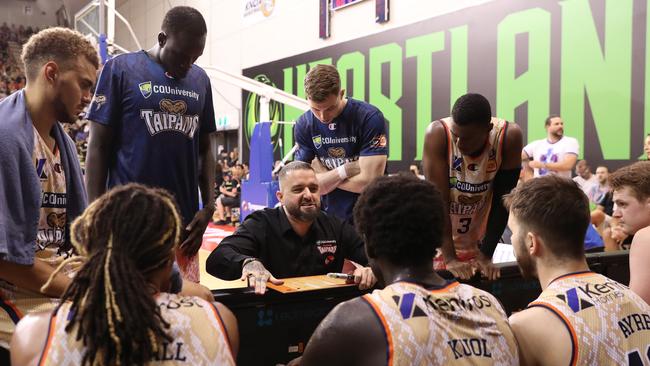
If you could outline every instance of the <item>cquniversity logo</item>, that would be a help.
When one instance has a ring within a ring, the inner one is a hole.
[[[312,136],[312,140],[316,149],[320,149],[322,146],[322,140],[321,136],[322,135]]]
[[[146,99],[151,96],[152,92],[152,85],[151,81],[147,81],[147,82],[140,83],[139,86],[140,91],[144,98]]]

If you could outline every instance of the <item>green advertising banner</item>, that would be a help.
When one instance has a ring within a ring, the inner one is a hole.
[[[421,160],[425,130],[431,121],[448,116],[456,97],[468,92],[482,93],[490,100],[494,115],[520,124],[527,142],[545,137],[544,120],[550,114],[560,114],[565,122],[565,135],[577,138],[581,145],[581,158],[587,159],[595,171],[596,164],[604,164],[614,169],[640,158],[643,152],[643,139],[650,131],[650,103],[645,103],[650,97],[650,23],[646,11],[650,0],[500,0],[358,39],[246,69],[243,74],[304,98],[303,79],[310,66],[321,63],[336,65],[341,75],[343,87],[349,97],[364,100],[378,107],[387,119],[389,144],[389,173],[407,169],[410,163]],[[242,131],[244,138],[243,155],[247,159],[250,132],[260,117],[255,94],[244,93]],[[276,159],[288,152],[294,144],[291,125],[276,125],[272,132]],[[273,104],[271,119],[289,121],[297,119],[302,112],[291,107]]]

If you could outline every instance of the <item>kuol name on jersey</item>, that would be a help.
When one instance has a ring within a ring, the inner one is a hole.
[[[152,136],[161,132],[169,131],[184,133],[188,138],[192,139],[198,127],[199,121],[199,115],[187,115],[162,112],[155,112],[152,110],[141,110],[140,118],[144,119],[149,132]]]

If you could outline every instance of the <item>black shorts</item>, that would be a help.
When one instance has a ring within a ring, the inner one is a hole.
[[[223,195],[221,197],[221,203],[226,207],[238,207],[240,204],[240,198],[238,197],[231,197]]]

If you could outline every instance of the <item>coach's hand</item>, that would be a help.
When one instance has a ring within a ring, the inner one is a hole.
[[[476,270],[469,262],[462,262],[457,259],[452,259],[454,260],[447,261],[445,265],[447,270],[451,272],[454,276],[461,279],[466,280],[470,279],[474,274]]]
[[[267,281],[268,281],[275,285],[282,285],[284,281],[276,279],[263,265],[260,261],[254,260],[247,263],[242,269],[242,275],[240,279],[241,281],[248,280],[248,287],[255,287],[255,294],[264,294],[266,290],[266,285]]]
[[[474,262],[478,270],[486,277],[490,280],[497,280],[500,276],[500,269],[493,264],[490,258],[487,258],[483,253],[479,253]]]
[[[370,267],[357,267],[353,273],[354,277],[354,283],[357,284],[360,290],[365,290],[369,289],[373,287],[377,281]]]
[[[181,250],[184,256],[188,257],[192,257],[196,255],[201,246],[204,233],[211,219],[214,212],[214,207],[207,206],[198,211],[191,222],[185,229],[188,233],[186,238],[181,245]]]

